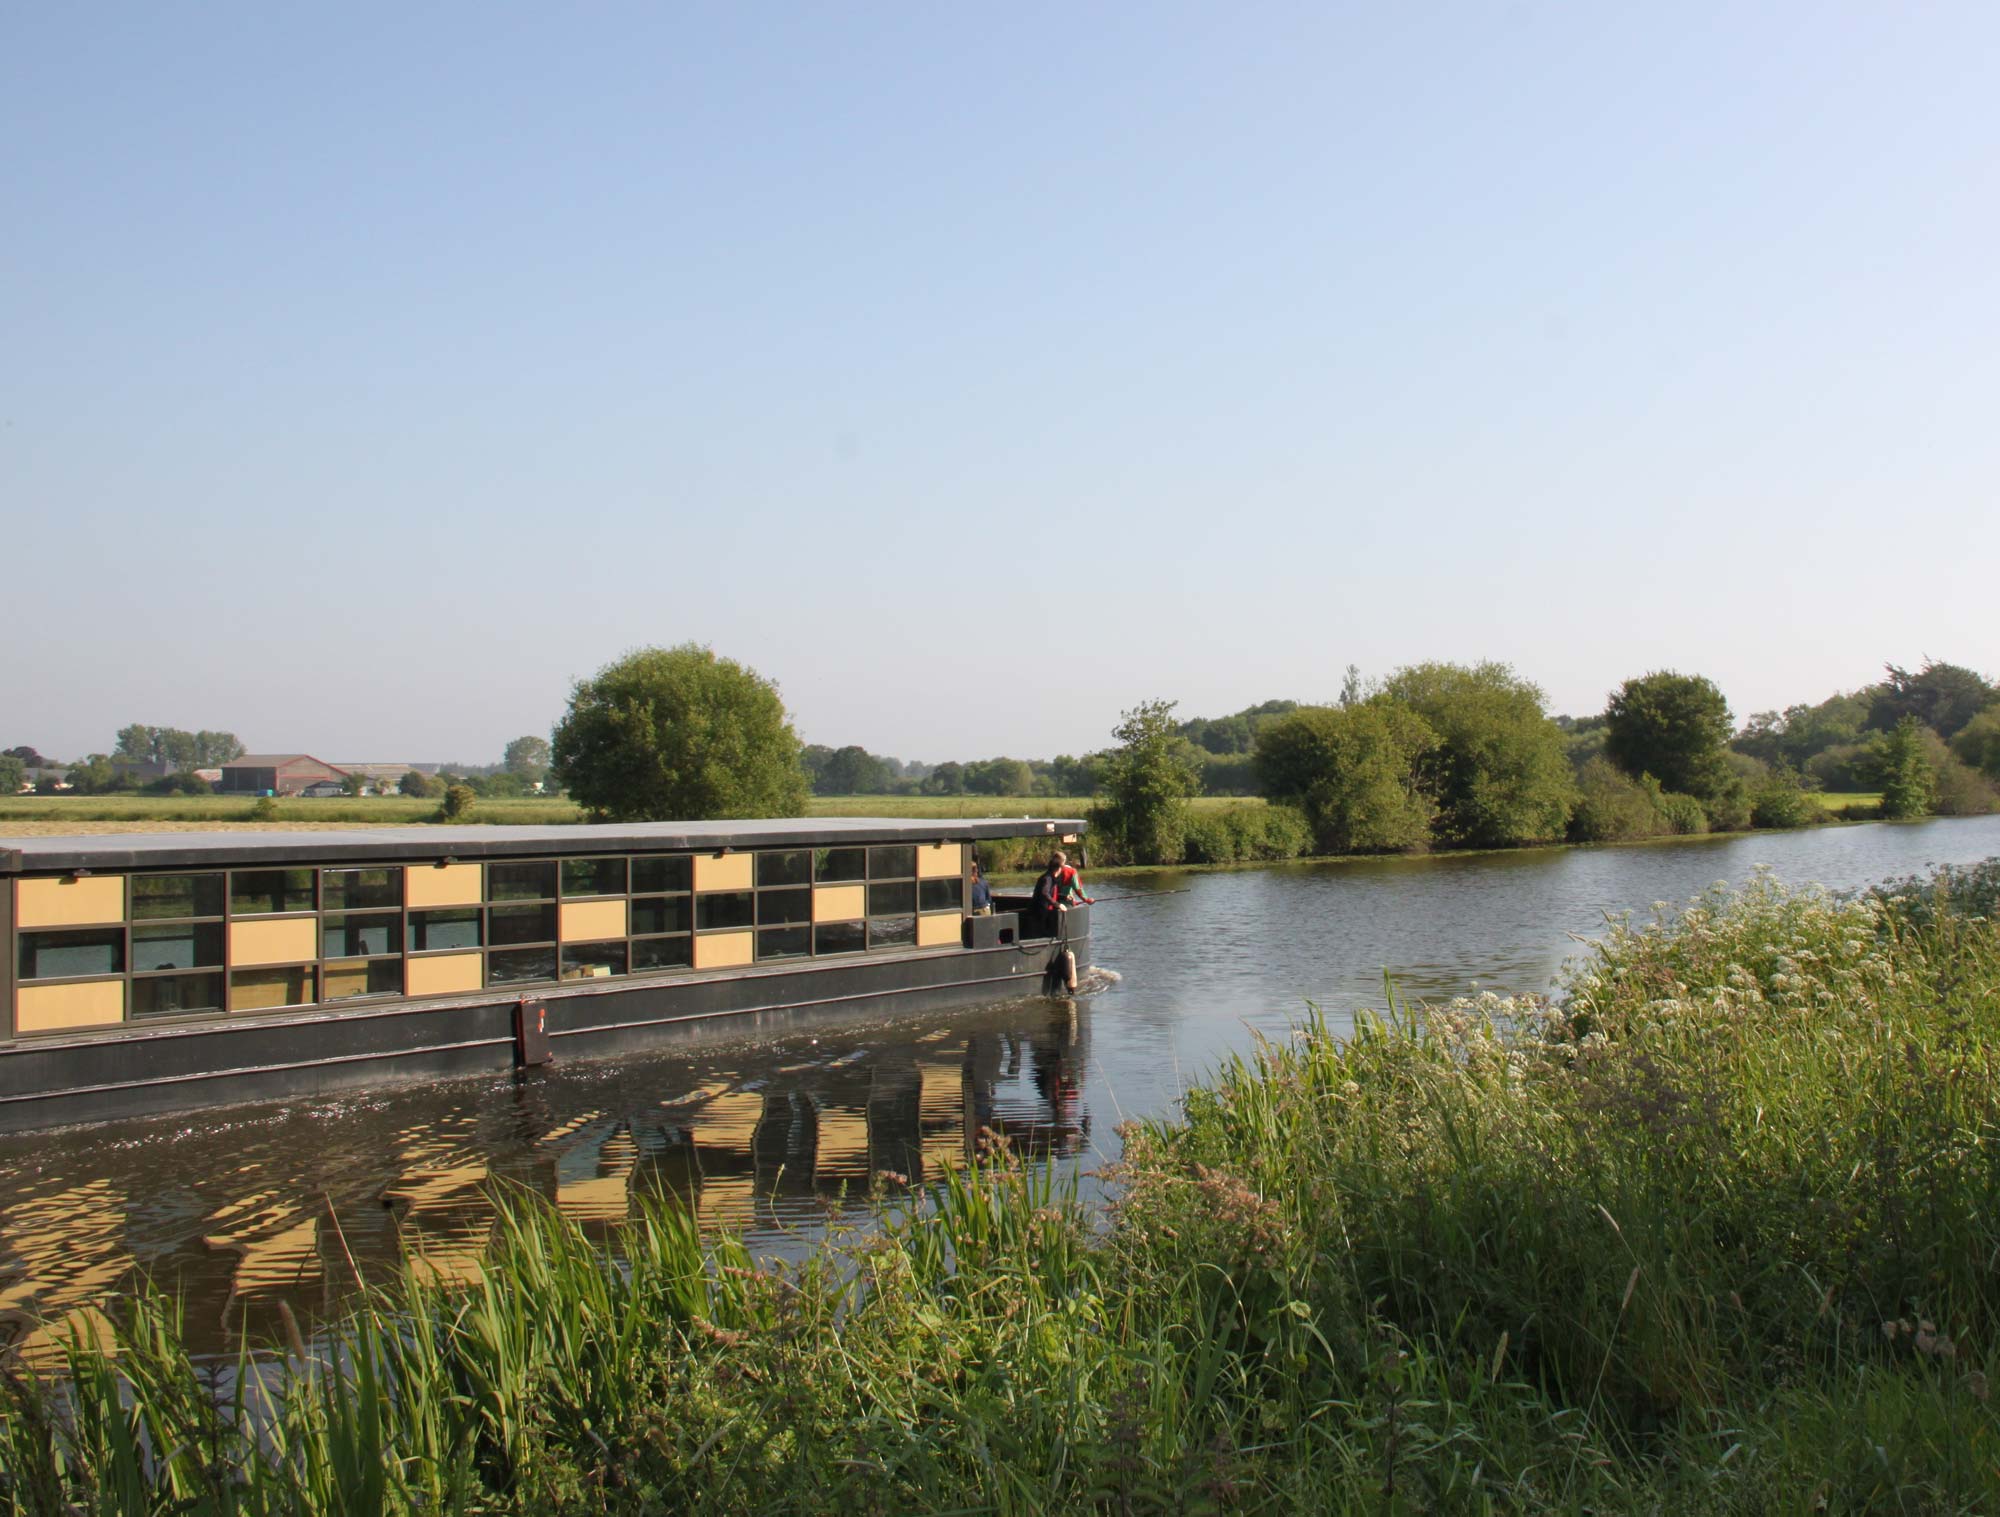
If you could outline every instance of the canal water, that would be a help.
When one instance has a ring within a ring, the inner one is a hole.
[[[644,1195],[668,1197],[773,1254],[802,1249],[831,1221],[866,1217],[866,1192],[885,1175],[917,1182],[1000,1136],[1022,1152],[1089,1170],[1115,1156],[1122,1119],[1172,1113],[1182,1090],[1257,1035],[1282,1036],[1316,1003],[1337,1027],[1382,1000],[1385,970],[1409,999],[1547,991],[1563,963],[1616,912],[1644,919],[1717,883],[1742,884],[1762,869],[1789,883],[1843,889],[2000,854],[2000,816],[1606,848],[1323,864],[1103,882],[1095,918],[1093,954],[1106,973],[1076,1001],[1029,999],[966,1012],[827,1025],[779,1040],[488,1079],[0,1139],[0,1343],[34,1354],[145,1278],[183,1293],[193,1346],[222,1352],[240,1328],[275,1337],[283,1304],[308,1321],[408,1259],[447,1279],[475,1279],[490,1228],[495,1182],[534,1189],[590,1230],[609,1230]]]

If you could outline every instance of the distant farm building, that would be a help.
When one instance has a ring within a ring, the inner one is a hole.
[[[315,783],[341,784],[345,770],[305,754],[270,754],[266,755],[246,755],[222,766],[219,792],[229,794],[257,794],[298,795]]]
[[[403,762],[369,762],[343,763],[335,767],[342,773],[359,777],[366,789],[380,795],[397,794],[401,779],[416,766]]]

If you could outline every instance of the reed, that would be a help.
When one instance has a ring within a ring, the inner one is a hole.
[[[883,1176],[878,1226],[785,1266],[761,1265],[672,1209],[644,1209],[604,1250],[531,1194],[506,1197],[480,1284],[453,1288],[414,1266],[339,1325],[218,1367],[189,1360],[169,1300],[142,1296],[123,1314],[115,1358],[78,1340],[57,1377],[10,1373],[0,1391],[0,1501],[19,1511],[295,1512],[538,1511],[1463,1511],[1970,1512],[2000,1509],[2000,1437],[1988,1395],[2000,1315],[1999,935],[1989,915],[2000,871],[1988,867],[1846,900],[1768,885],[1708,897],[1648,927],[1617,924],[1552,1000],[1388,1008],[1342,1040],[1316,1020],[1225,1065],[1171,1121],[1131,1127],[1109,1215],[1081,1206],[1073,1182],[996,1152],[920,1191]]]

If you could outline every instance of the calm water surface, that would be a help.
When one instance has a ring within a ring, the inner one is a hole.
[[[221,1351],[237,1326],[275,1334],[280,1302],[309,1318],[408,1256],[447,1278],[475,1277],[492,1220],[487,1194],[496,1179],[531,1187],[591,1229],[609,1228],[643,1195],[669,1196],[775,1253],[797,1249],[885,1172],[921,1180],[990,1131],[1037,1155],[1090,1165],[1116,1153],[1115,1125],[1128,1116],[1170,1114],[1182,1089],[1257,1034],[1282,1035],[1314,1001],[1337,1023],[1381,1001],[1385,968],[1409,997],[1546,991],[1562,963],[1616,911],[1640,915],[1767,867],[1782,881],[1842,889],[2000,854],[2000,816],[1617,848],[1285,867],[1106,884],[1101,893],[1146,897],[1098,908],[1094,957],[1117,975],[1075,1001],[1026,1000],[961,1013],[827,1026],[783,1040],[468,1082],[0,1139],[0,1342],[37,1352],[62,1322],[89,1316],[145,1276],[184,1292],[195,1346]]]

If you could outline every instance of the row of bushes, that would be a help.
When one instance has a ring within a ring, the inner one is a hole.
[[[1706,804],[1696,798],[1664,790],[1650,775],[1633,779],[1603,757],[1589,759],[1577,776],[1577,799],[1567,828],[1571,842],[1610,842],[1756,828],[1798,828],[1831,818],[1814,796],[1783,775],[1765,776],[1755,787],[1732,791]]]
[[[63,1386],[0,1375],[0,1508],[31,1513],[633,1512],[1634,1512],[1966,1513],[2000,1510],[2000,1430],[1989,1397],[2000,1368],[2000,1217],[2000,951],[1990,870],[1848,902],[1768,887],[1703,900],[1671,923],[1614,933],[1570,977],[1559,1003],[1483,1001],[1366,1018],[1345,1038],[1319,1023],[1228,1065],[1186,1098],[1184,1118],[1131,1128],[1108,1222],[1004,1150],[911,1196],[885,1174],[880,1228],[865,1240],[832,1240],[794,1265],[757,1265],[730,1239],[701,1240],[687,1212],[651,1206],[601,1253],[580,1228],[532,1197],[504,1208],[479,1285],[455,1288],[417,1269],[321,1338],[293,1331],[262,1360],[216,1370],[189,1358],[164,1303],[125,1312],[114,1359],[85,1336],[70,1348]]]

